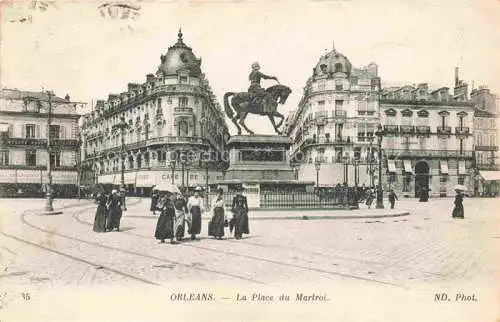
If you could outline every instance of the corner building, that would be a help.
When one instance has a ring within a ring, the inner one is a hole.
[[[347,57],[334,49],[330,52],[321,56],[305,86],[302,97],[297,110],[290,113],[285,124],[285,133],[294,140],[291,149],[292,158],[297,161],[298,180],[311,181],[316,181],[317,173],[319,178],[318,182],[319,186],[331,186],[345,182],[352,186],[356,184],[370,185],[373,179],[370,174],[374,172],[375,158],[377,154],[376,140],[374,135],[379,119],[378,97],[380,89],[380,80],[378,76],[377,65],[372,63],[362,68],[354,68]],[[320,163],[318,174],[316,171],[317,163]]]
[[[177,185],[187,187],[210,184],[222,178],[222,171],[228,166],[223,157],[229,135],[222,111],[201,69],[201,59],[196,58],[191,49],[184,42],[180,30],[177,42],[161,55],[158,69],[155,75],[151,74],[146,75],[146,82],[141,84],[129,83],[127,91],[120,94],[110,94],[107,101],[99,100],[93,111],[83,118],[83,154],[84,162],[94,173],[96,182],[119,185],[121,178],[121,132],[114,128],[124,119],[125,162],[124,180],[128,190],[140,194],[149,194],[151,187],[162,182],[173,182]]]

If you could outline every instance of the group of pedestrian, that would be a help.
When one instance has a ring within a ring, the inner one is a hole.
[[[195,189],[194,195],[185,200],[185,197],[178,192],[162,191],[158,191],[153,195],[151,208],[155,212],[160,212],[154,236],[163,244],[168,238],[171,244],[179,243],[184,237],[187,223],[187,230],[191,240],[195,240],[201,232],[202,222],[202,216],[205,210],[203,198],[199,194],[203,190],[199,187]],[[241,239],[243,234],[249,234],[248,219],[248,206],[246,197],[243,194],[244,189],[242,185],[237,188],[236,196],[233,199],[231,210],[233,217],[228,221],[228,213],[225,206],[224,193],[222,189],[217,189],[217,196],[213,199],[211,209],[212,217],[208,225],[208,235],[220,240],[225,236],[225,227],[229,227],[231,232],[234,228],[234,235],[235,239]]]
[[[120,223],[122,215],[122,197],[118,194],[117,190],[112,190],[111,194],[98,193],[96,197],[96,202],[98,205],[94,220],[93,231],[98,232],[107,232],[115,230],[119,231],[120,227]]]

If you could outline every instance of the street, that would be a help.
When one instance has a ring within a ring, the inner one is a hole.
[[[234,240],[226,229],[226,240],[221,241],[206,237],[208,219],[204,217],[201,239],[196,241],[187,240],[177,245],[160,244],[153,237],[157,217],[149,213],[149,199],[128,198],[129,209],[122,218],[122,232],[94,233],[92,227],[96,207],[91,201],[55,200],[55,208],[67,207],[62,215],[42,216],[24,210],[43,207],[44,200],[3,200],[1,219],[1,275],[2,287],[19,290],[45,291],[62,287],[75,290],[88,290],[96,287],[166,285],[188,284],[237,286],[284,288],[294,285],[352,285],[378,289],[409,290],[432,286],[439,292],[454,285],[492,283],[499,275],[494,259],[498,257],[499,236],[499,218],[492,209],[498,206],[498,201],[493,199],[465,199],[465,220],[452,220],[451,215],[453,199],[433,199],[426,203],[420,203],[413,199],[400,201],[396,205],[397,211],[409,211],[410,215],[398,217],[321,220],[263,220],[267,217],[277,218],[273,212],[261,211],[250,214],[250,234],[240,241]],[[353,212],[364,214],[391,210],[361,209]],[[303,214],[312,217],[325,213],[320,211],[308,211]],[[344,216],[350,212],[335,211]]]

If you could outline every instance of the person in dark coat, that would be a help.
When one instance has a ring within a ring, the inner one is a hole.
[[[155,215],[156,207],[156,205],[158,201],[159,196],[158,191],[153,188],[152,194],[151,196],[151,200],[150,211],[151,211],[153,215]]]
[[[98,194],[96,198],[96,203],[98,204],[95,216],[93,228],[93,231],[98,232],[106,232],[107,208],[106,210],[106,196],[102,194]]]
[[[420,191],[420,197],[419,201],[422,202],[427,202],[429,197],[429,189],[425,187],[422,187]]]
[[[217,189],[217,195],[212,202],[212,206],[213,216],[209,224],[209,236],[213,236],[217,239],[221,239],[224,235],[224,230],[226,219],[225,208],[223,194],[223,189]]]
[[[165,239],[170,239],[171,245],[176,243],[174,239],[175,235],[174,228],[175,215],[175,210],[172,199],[172,194],[168,192],[165,192],[164,195],[160,196],[157,203],[156,210],[160,211],[160,215],[157,222],[155,233],[154,235],[156,239],[161,241],[161,243],[165,243]]]
[[[391,207],[391,209],[394,209],[395,201],[398,200],[398,199],[396,195],[392,189],[391,189],[389,193],[388,197]]]
[[[249,234],[248,215],[248,207],[247,198],[243,195],[244,187],[241,185],[237,187],[236,196],[233,198],[231,210],[234,215],[233,219],[234,225],[234,232],[235,239],[242,239],[242,234]]]
[[[452,218],[455,218],[464,219],[463,197],[463,195],[462,191],[458,190],[456,190],[456,194],[454,204],[455,205],[453,210],[452,213]]]
[[[108,231],[112,231],[115,229],[119,231],[122,214],[122,198],[118,194],[117,190],[113,190],[111,195],[109,196],[107,205],[108,209],[108,222],[107,227]]]

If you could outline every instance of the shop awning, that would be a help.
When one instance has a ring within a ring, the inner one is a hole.
[[[135,172],[128,172],[124,173],[124,183],[127,184],[135,184],[136,182],[136,180],[137,172],[133,171]],[[117,175],[119,181],[120,179],[121,181],[121,175]]]
[[[480,174],[482,178],[486,181],[500,181],[500,171],[480,171]]]
[[[411,165],[411,161],[409,160],[403,160],[404,166],[404,171],[407,173],[413,174],[413,171]]]
[[[398,172],[397,171],[395,163],[395,160],[388,160],[388,171],[392,173]]]
[[[156,180],[154,173],[142,172],[140,173],[138,173],[136,181],[136,187],[151,187],[155,185],[156,183],[155,178]]]
[[[458,163],[458,174],[461,175],[465,175],[467,174],[465,161],[461,160]]]
[[[447,161],[440,161],[440,170],[441,174],[448,174],[448,165]]]

